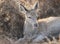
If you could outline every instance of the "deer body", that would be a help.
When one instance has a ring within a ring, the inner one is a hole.
[[[59,26],[60,23],[60,17],[49,17],[50,18],[40,19],[38,20],[38,23],[40,28],[38,28],[43,30],[42,28],[44,28],[45,29],[46,28],[48,30],[54,26],[54,29],[55,27]],[[41,26],[43,27],[41,28]],[[45,28],[44,28],[45,25]]]
[[[40,32],[41,34],[36,37],[37,38],[32,41],[34,42],[38,42],[42,40],[47,36],[51,36],[50,35],[53,37],[54,35],[56,38],[56,34],[57,36],[60,32],[60,17],[51,17],[47,18],[38,20]]]

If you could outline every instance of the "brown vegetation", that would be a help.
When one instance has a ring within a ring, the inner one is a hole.
[[[12,39],[17,40],[23,37],[23,29],[25,18],[25,16],[23,12],[22,14],[19,10],[19,8],[17,4],[15,4],[17,3],[12,0],[0,0],[0,44],[11,44],[10,42],[12,41],[9,41],[9,40],[5,38],[5,36]],[[38,9],[40,11],[37,12],[39,16],[39,18],[44,18],[52,16],[60,16],[60,0],[17,0],[21,2],[20,3],[26,7],[28,9],[32,9],[32,6],[36,3],[34,2],[38,2],[38,6],[39,4]],[[38,43],[34,43],[30,41],[26,42],[26,44],[60,44],[60,37],[59,40],[56,40],[54,37],[52,41],[49,40],[49,37],[48,39],[46,38],[48,42],[46,42],[40,43],[42,42]],[[23,42],[21,43],[20,41],[17,43],[16,44],[25,44],[25,42]],[[4,35],[2,38],[1,35]],[[15,44],[15,43],[11,43],[13,44]],[[45,19],[45,21],[46,21],[46,20]]]
[[[23,37],[23,30],[24,22],[24,18],[23,14],[19,12],[16,8],[13,7],[15,7],[13,3],[9,2],[13,0],[8,1],[10,0],[3,0],[4,2],[0,4],[0,31],[1,29],[0,34],[3,34],[1,35],[5,34],[4,35],[10,37],[8,38],[13,38],[13,39],[17,38],[18,39]],[[11,4],[12,4],[12,5],[11,6]]]
[[[39,13],[40,17],[38,18],[44,18],[52,16],[60,16],[60,0],[38,0],[39,4],[39,10],[40,8]]]

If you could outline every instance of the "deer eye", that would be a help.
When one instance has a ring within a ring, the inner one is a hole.
[[[32,17],[27,17],[30,18]]]

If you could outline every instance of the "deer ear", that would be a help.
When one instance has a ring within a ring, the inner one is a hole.
[[[28,11],[21,3],[20,5],[20,10],[22,13],[26,13]]]
[[[33,7],[34,10],[38,9],[38,2],[36,2]]]

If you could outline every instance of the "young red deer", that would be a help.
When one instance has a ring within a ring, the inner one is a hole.
[[[35,34],[36,33],[36,30],[38,32],[39,31],[40,34],[41,35],[42,32],[42,37],[44,38],[43,36],[50,36],[48,35],[48,32],[50,35],[54,35],[54,33],[57,33],[58,32],[58,30],[60,31],[58,28],[59,28],[58,22],[60,24],[59,22],[60,20],[56,20],[56,19],[59,19],[58,17],[51,17],[46,19],[40,19],[40,20],[43,20],[39,22],[39,21],[37,21],[37,12],[36,12],[36,9],[37,9],[37,3],[33,6],[36,7],[35,9],[32,9],[32,10],[28,10],[23,5],[20,5],[20,11],[25,14],[24,35],[28,35],[28,39],[31,36],[31,39],[33,35],[37,35]],[[55,30],[56,32],[53,33],[53,34],[52,33],[50,33],[51,31]],[[38,36],[37,38],[39,37],[40,38],[41,36]],[[53,19],[51,20],[51,18]],[[56,23],[55,21],[57,21]],[[38,39],[35,39],[38,40]],[[36,6],[35,5],[36,5]],[[58,29],[58,30],[57,29]],[[56,31],[57,30],[57,31]]]
[[[27,10],[21,3],[20,7],[20,11],[25,14],[25,18],[24,29],[24,35],[31,34],[32,31],[37,30],[38,25],[37,20],[38,15],[37,14],[36,9],[37,11],[38,4],[36,3],[31,10]],[[33,33],[34,33],[34,32],[33,31]]]

